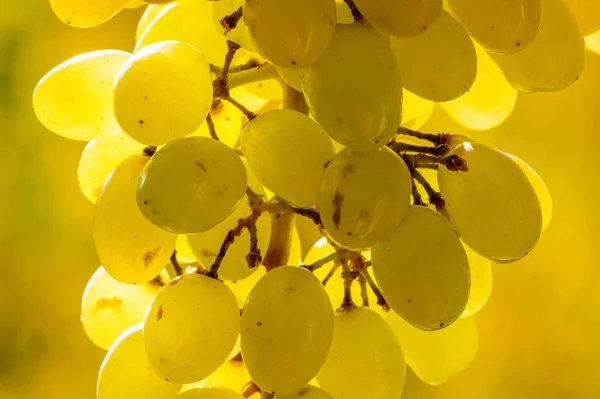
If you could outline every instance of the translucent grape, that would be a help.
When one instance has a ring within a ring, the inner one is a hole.
[[[239,308],[235,297],[229,288],[219,281],[202,275],[188,274],[173,280],[161,289],[148,312],[144,324],[144,341],[149,360],[158,375],[169,380],[184,383],[191,383],[207,377],[224,363],[235,344],[239,331]]]
[[[470,286],[470,291],[467,304],[461,316],[462,317],[468,317],[473,315],[480,311],[487,302],[490,296],[492,288],[492,264],[490,260],[485,258],[478,254],[467,246],[463,245],[468,259],[471,283]]]
[[[104,0],[100,1],[96,0],[50,0],[50,5],[57,17],[67,25],[80,28],[87,28],[99,25],[109,20],[128,4],[130,0]]]
[[[561,90],[569,86],[579,79],[585,63],[585,44],[576,22],[564,3],[560,0],[543,0],[543,18],[536,38],[528,47],[517,53],[509,54],[490,54],[494,60],[503,71],[509,83],[519,91],[528,92]]]
[[[242,150],[251,167],[265,187],[284,199],[299,207],[308,207],[317,203],[326,163],[334,156],[333,146],[326,132],[315,122],[300,112],[288,109],[278,109],[265,112],[248,123],[242,133],[240,141]]]
[[[46,74],[38,83],[33,94],[33,107],[39,121],[48,129],[57,134],[70,139],[87,141],[99,137],[121,133],[121,130],[113,114],[112,105],[113,84],[122,66],[130,58],[131,54],[126,52],[115,50],[103,50],[81,54],[66,61],[56,67]]]
[[[251,291],[259,280],[266,274],[266,270],[264,266],[259,266],[252,274],[245,278],[235,281],[225,281],[225,283],[234,293],[241,301],[245,302],[247,299]]]
[[[330,237],[340,244],[353,249],[367,248],[387,237],[397,228],[408,210],[412,184],[409,170],[403,160],[389,148],[385,147],[376,151],[368,152],[356,152],[344,150],[337,154],[327,166],[319,199],[319,208],[323,224]]]
[[[597,54],[600,54],[600,30],[596,32],[585,37],[585,41],[587,49]]]
[[[326,294],[321,284],[312,273],[299,267],[281,266],[271,270],[258,282],[251,292],[246,302],[242,316],[241,331],[241,342],[242,356],[251,377],[262,389],[282,395],[290,395],[303,389],[317,373],[325,360],[331,344],[333,329],[333,312]]]
[[[220,32],[228,39],[238,44],[249,51],[255,52],[256,50],[252,42],[243,17],[238,21],[236,27],[227,33],[220,22],[222,18],[231,14],[239,8],[243,6],[244,0],[221,0],[214,2],[213,8],[213,23],[218,32]]]
[[[81,190],[85,197],[95,204],[103,186],[111,171],[123,160],[128,157],[135,154],[141,154],[144,146],[123,134],[120,135],[110,136],[90,141],[86,146],[80,159],[77,171],[77,179]]]
[[[246,196],[238,207],[224,221],[207,231],[202,233],[192,234],[187,236],[189,244],[198,260],[207,267],[213,263],[217,256],[222,245],[224,239],[229,231],[237,226],[239,219],[247,217],[253,213]],[[235,281],[246,278],[256,270],[249,268],[245,258],[249,251],[250,235],[245,228],[241,235],[236,238],[234,242],[229,248],[224,258],[219,270],[219,278],[224,280]],[[257,229],[258,245],[262,255],[266,253],[271,234],[271,219],[267,213],[259,217],[256,225]]]
[[[481,46],[475,45],[477,54],[478,68],[477,76],[470,90],[457,99],[441,104],[445,111],[460,124],[472,130],[486,130],[494,128],[502,124],[511,114],[516,104],[518,93],[506,80],[502,71],[493,61]]]
[[[430,209],[422,206],[412,206],[397,230],[387,240],[381,242],[373,247],[372,252],[373,272],[383,295],[392,309],[409,323],[423,330],[434,330],[444,328],[456,320],[462,313],[468,301],[470,286],[469,267],[467,257],[460,241],[449,222],[442,216]]]
[[[327,359],[317,376],[318,385],[335,398],[354,399],[396,399],[400,397],[403,388],[405,375],[405,360],[398,340],[391,329],[380,315],[367,308],[356,308],[344,313],[336,314],[335,321],[333,342]]]
[[[247,177],[243,163],[235,151],[218,141],[204,137],[187,137],[172,141],[157,151],[143,171],[137,195],[138,205],[145,217],[156,225],[168,230],[183,234],[202,232],[212,228],[226,219],[239,204],[245,192]]]
[[[356,4],[363,16],[367,18],[377,29],[394,36],[417,36],[423,34],[439,17],[442,11],[442,0],[421,0],[417,1],[411,0],[355,0]]]
[[[243,0],[244,19],[253,44],[260,54],[277,66],[291,69],[304,68],[312,64],[319,59],[331,43],[335,30],[336,12],[334,0],[289,0],[284,3],[278,0]]]
[[[165,380],[157,376],[148,361],[144,347],[142,332],[142,324],[138,324],[125,331],[115,342],[107,353],[101,366],[97,384],[96,399],[129,399],[139,397],[147,399],[174,399],[177,395],[180,385]]]
[[[186,391],[177,396],[177,399],[243,399],[243,397],[238,393],[226,388],[220,387],[208,387],[204,388],[198,388]]]
[[[539,28],[542,17],[542,0],[489,0],[485,1],[473,0],[448,0],[448,3],[457,19],[461,21],[463,25],[472,37],[488,50],[500,53],[513,53],[521,50],[530,44],[535,38]]]
[[[481,255],[497,262],[510,262],[520,259],[532,250],[540,237],[542,224],[542,215],[539,201],[534,189],[523,171],[510,157],[497,150],[478,143],[464,142],[453,149],[451,153],[459,155],[465,159],[469,168],[469,172],[453,172],[441,166],[438,173],[438,181],[441,193],[446,202],[446,210],[453,226],[467,245]]]
[[[328,50],[318,62],[303,72],[303,90],[310,109],[316,120],[334,140],[353,150],[372,150],[382,147],[395,133],[401,118],[402,94],[398,69],[391,52],[386,43],[368,29],[359,24],[337,26],[335,36]]]
[[[459,97],[469,90],[475,79],[477,71],[477,59],[474,47],[471,39],[463,27],[447,11],[442,11],[440,17],[426,32],[419,36],[401,38],[391,37],[390,45],[399,67],[403,87],[426,99],[439,102],[452,100]]]
[[[429,119],[434,111],[435,103],[420,97],[407,90],[403,90],[403,116],[400,125],[407,128],[415,130],[422,128]]]
[[[136,324],[141,323],[150,304],[158,291],[158,286],[153,284],[133,285],[120,283],[112,278],[103,267],[99,267],[87,283],[82,299],[81,320],[84,329],[89,339],[96,345],[102,349],[107,350],[124,331]]]
[[[125,6],[124,7],[124,8],[131,9],[135,9],[141,7],[146,4],[144,1],[140,0],[129,0]]]
[[[296,90],[302,92],[302,75],[303,73],[301,69],[294,69],[296,70],[281,68],[276,68],[284,82]]]
[[[94,240],[99,259],[109,274],[117,280],[123,283],[144,283],[149,281],[159,274],[169,260],[175,245],[176,235],[165,231],[149,223],[140,212],[137,205],[135,192],[143,169],[147,162],[148,158],[142,155],[135,155],[126,159],[114,169],[103,188],[97,201],[95,213],[93,230]]]
[[[242,115],[237,108],[227,101],[221,101],[218,105],[212,108],[210,112],[214,125],[220,141],[232,148],[237,146],[242,129],[243,121]],[[200,135],[198,136],[211,137],[207,122],[205,120],[193,135]]]
[[[542,231],[544,231],[548,226],[552,218],[553,208],[552,200],[550,192],[542,178],[528,163],[516,156],[506,153],[504,153],[508,156],[521,168],[529,180],[537,195],[540,203],[542,215]]]
[[[314,386],[309,385],[306,389],[296,394],[290,395],[276,395],[274,399],[333,399],[333,397],[321,388]]]
[[[167,6],[163,5],[154,4],[150,4],[144,11],[137,25],[135,39],[137,43],[141,37],[148,27],[161,12]]]
[[[338,24],[350,24],[354,23],[354,18],[348,6],[344,3],[336,0],[336,20]]]
[[[573,15],[583,35],[588,35],[595,32],[600,29],[600,3],[596,0],[564,0],[564,2],[568,7],[570,11]]]
[[[222,386],[233,390],[237,392],[241,392],[243,388],[251,379],[243,362],[238,360],[228,360],[220,367],[208,377],[201,381],[190,384],[183,385],[181,391],[186,391],[195,388],[200,388],[214,386]]]
[[[474,317],[463,318],[458,320],[448,327],[438,331],[423,331],[410,325],[393,312],[388,312],[385,318],[402,344],[406,362],[421,380],[431,385],[439,385],[445,382],[451,377],[465,370],[474,359],[478,349],[478,331],[476,322]]]
[[[192,46],[183,42],[165,41],[150,45],[134,54],[123,67],[115,83],[114,96],[114,110],[116,119],[123,130],[135,140],[148,145],[161,145],[171,140],[185,136],[195,131],[206,117],[211,106],[213,98],[213,89],[209,66],[205,58]]]

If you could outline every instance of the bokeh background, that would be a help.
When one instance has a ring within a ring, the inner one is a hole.
[[[79,322],[80,298],[87,280],[98,266],[91,235],[93,207],[79,192],[76,181],[76,168],[84,143],[69,141],[47,132],[35,119],[31,105],[31,93],[37,81],[52,67],[81,52],[102,49],[132,49],[139,10],[127,11],[100,27],[87,30],[69,28],[54,17],[46,0],[2,1],[0,16],[0,266],[0,399],[94,399],[95,381],[104,353],[87,340]],[[478,316],[481,350],[469,369],[440,387],[428,387],[409,374],[403,399],[441,399],[600,398],[600,244],[598,239],[600,184],[598,154],[600,147],[600,56],[589,54],[585,73],[575,85],[562,92],[520,96],[514,113],[504,125],[492,132],[470,133],[475,139],[499,147],[528,161],[544,178],[554,199],[554,217],[534,253],[518,263],[494,267],[494,290],[488,304]],[[438,108],[424,130],[469,134]]]

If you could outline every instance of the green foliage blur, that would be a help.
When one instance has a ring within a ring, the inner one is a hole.
[[[31,107],[31,94],[37,81],[50,69],[76,54],[97,49],[132,49],[139,10],[125,11],[108,23],[93,29],[81,30],[64,26],[52,13],[46,0],[4,1],[0,15],[0,259],[2,271],[0,294],[0,399],[94,399],[96,379],[104,353],[88,341],[79,323],[80,298],[87,280],[98,266],[91,235],[93,207],[78,191],[75,168],[85,143],[69,141],[47,132],[36,120]],[[494,288],[490,302],[477,317],[480,325],[480,351],[470,368],[441,387],[426,387],[410,371],[403,399],[529,399],[600,398],[600,311],[600,246],[598,242],[600,214],[596,199],[600,198],[598,148],[600,129],[600,56],[589,54],[586,72],[573,87],[558,93],[520,95],[514,115],[501,127],[491,132],[472,133],[458,126],[438,107],[424,131],[461,133],[524,158],[543,176],[554,198],[554,218],[535,251],[521,262],[494,267]]]

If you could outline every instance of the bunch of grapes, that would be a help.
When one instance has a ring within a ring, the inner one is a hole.
[[[33,95],[34,112],[45,127],[66,138],[88,141],[77,171],[82,193],[96,205],[93,234],[101,265],[84,290],[81,322],[90,339],[107,352],[98,377],[97,399],[233,399],[242,397],[328,399],[397,399],[402,393],[406,364],[426,383],[437,385],[466,368],[477,352],[478,336],[474,315],[484,306],[491,292],[492,263],[509,263],[523,258],[534,248],[551,215],[551,200],[542,179],[523,160],[460,135],[420,132],[437,102],[458,122],[473,130],[491,129],[509,118],[519,92],[562,90],[577,80],[584,66],[586,35],[600,28],[600,3],[589,0],[420,0],[181,0],[150,1],[139,23],[134,51],[104,50],[79,55],[57,66],[40,80]],[[101,24],[125,8],[143,6],[140,0],[49,0],[59,19],[81,29]]]

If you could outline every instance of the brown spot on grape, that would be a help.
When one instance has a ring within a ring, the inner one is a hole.
[[[110,309],[116,312],[122,311],[120,308],[123,303],[121,299],[117,297],[106,298],[102,297],[97,300],[95,305],[94,312],[94,316],[100,311],[106,309]]]
[[[148,268],[156,259],[160,250],[160,248],[156,248],[158,249],[148,250],[143,256],[143,261],[145,268]]]
[[[259,326],[259,327],[263,325],[262,322],[258,321],[257,322],[257,326]]]
[[[163,315],[163,309],[162,305],[159,305],[159,307],[157,313],[157,321],[160,321],[162,319]]]
[[[441,324],[440,322],[440,326],[439,324],[440,328],[444,327],[445,324],[442,322]]]
[[[349,163],[350,164],[346,164],[342,170],[341,174],[342,180],[345,180],[354,170],[354,165]]]
[[[199,167],[202,171],[206,172],[207,171],[206,167],[204,163],[200,161],[196,161],[195,164],[195,166]]]
[[[410,297],[408,300],[408,303],[412,303],[412,299]]]
[[[202,249],[201,254],[206,257],[213,257],[217,256],[217,254],[207,249]]]
[[[344,199],[344,196],[340,191],[336,190],[334,194],[334,197],[332,201],[333,207],[333,211],[332,220],[336,229],[339,229],[339,226],[341,222],[341,210]]]

